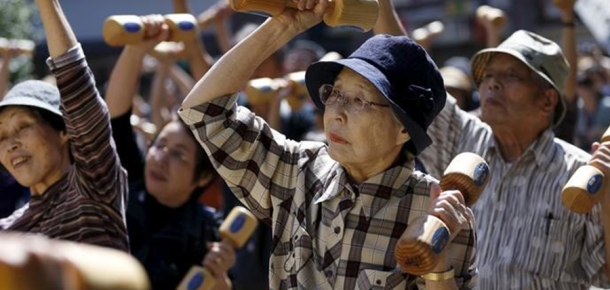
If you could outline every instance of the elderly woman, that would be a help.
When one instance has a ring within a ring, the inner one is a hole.
[[[9,217],[0,221],[0,230],[7,230],[39,233],[49,237],[106,246],[128,251],[128,240],[124,218],[127,189],[127,176],[121,166],[113,144],[108,112],[95,87],[94,79],[85,60],[84,54],[64,16],[57,0],[36,0],[47,37],[50,56],[48,63],[57,80],[58,88],[40,81],[28,81],[18,84],[9,91],[0,105],[0,163],[22,185],[30,188],[31,198],[29,204],[16,211]]]
[[[454,191],[441,192],[435,179],[414,170],[414,156],[431,143],[425,129],[443,106],[446,98],[440,73],[423,49],[409,38],[380,35],[369,40],[345,60],[315,63],[308,69],[306,81],[310,93],[317,106],[324,110],[324,123],[329,145],[313,142],[294,142],[273,130],[261,119],[242,107],[235,106],[236,94],[259,64],[277,49],[301,32],[320,22],[329,2],[323,0],[314,5],[314,1],[299,1],[299,10],[288,11],[267,21],[251,35],[226,54],[199,82],[186,99],[179,114],[192,129],[217,169],[238,198],[273,229],[272,254],[270,261],[270,289],[367,289],[373,288],[428,289],[472,288],[475,274],[472,233],[468,225],[472,218],[470,210],[463,206],[461,193]],[[400,270],[393,255],[397,241],[412,219],[427,212],[442,218],[455,233],[460,232],[433,272],[442,273],[421,278],[408,275]]]

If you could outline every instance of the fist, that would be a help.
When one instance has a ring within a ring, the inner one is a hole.
[[[469,223],[473,220],[473,214],[470,208],[466,207],[463,195],[459,191],[455,190],[441,191],[439,184],[433,184],[430,194],[431,199],[430,204],[427,210],[429,214],[437,217],[443,221],[447,226],[452,236],[451,238],[455,237],[461,230],[468,228]]]

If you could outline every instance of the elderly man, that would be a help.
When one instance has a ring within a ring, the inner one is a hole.
[[[572,145],[555,138],[552,128],[560,122],[566,111],[563,90],[568,70],[568,64],[557,44],[531,32],[517,31],[498,47],[479,51],[471,61],[473,78],[481,97],[482,121],[460,110],[453,98],[449,97],[445,107],[427,131],[435,142],[419,156],[429,173],[437,177],[456,154],[467,151],[479,154],[488,161],[493,174],[490,183],[473,209],[477,221],[478,245],[478,264],[481,289],[587,289],[593,284],[607,285],[607,268],[608,253],[604,246],[609,240],[610,219],[607,212],[610,207],[610,197],[606,197],[603,202],[585,216],[571,212],[561,203],[561,189],[577,168],[588,163],[593,163],[609,176],[610,143],[595,144],[593,157]]]

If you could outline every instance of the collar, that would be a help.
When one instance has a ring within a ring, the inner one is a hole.
[[[546,169],[552,164],[553,158],[555,154],[555,150],[553,150],[554,144],[554,140],[555,136],[553,130],[549,128],[541,133],[537,139],[529,146],[518,160],[520,160],[528,154],[532,154],[535,161],[539,168]],[[489,147],[494,153],[499,155],[499,149],[495,138],[491,138]]]
[[[350,185],[345,169],[339,163],[335,163],[332,167],[327,178],[322,191],[314,197],[314,204],[326,203],[337,197],[344,198],[348,196],[352,199],[359,198],[361,199],[363,210],[368,220],[373,216],[388,203],[393,195],[397,196],[404,193],[404,187],[414,170],[414,157],[409,157],[404,163],[392,165],[390,168],[370,178],[359,185]]]

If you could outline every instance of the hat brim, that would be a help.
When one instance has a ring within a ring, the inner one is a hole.
[[[391,85],[383,73],[374,66],[363,60],[356,58],[348,58],[334,61],[325,61],[317,62],[309,66],[306,72],[305,81],[308,91],[314,103],[320,110],[324,110],[325,106],[320,99],[319,92],[319,88],[324,84],[334,84],[335,79],[344,67],[351,69],[369,81],[384,97],[388,101],[399,120],[409,133],[416,152],[412,152],[416,155],[432,143],[431,139],[427,134],[414,120],[410,118],[406,112],[391,99]]]
[[[9,99],[6,99],[0,102],[0,109],[10,106],[26,106],[38,108],[48,111],[62,117],[62,113],[57,109],[51,106],[46,103],[36,99],[28,97],[14,97]]]
[[[476,87],[478,88],[481,82],[484,70],[492,55],[496,53],[502,53],[510,55],[514,57],[527,66],[532,71],[549,83],[558,93],[559,99],[558,105],[559,109],[553,121],[553,126],[555,127],[564,119],[567,109],[565,99],[563,92],[564,90],[557,87],[555,83],[546,75],[530,65],[523,55],[516,51],[511,49],[495,48],[490,48],[479,51],[472,59],[471,64],[471,70]]]

